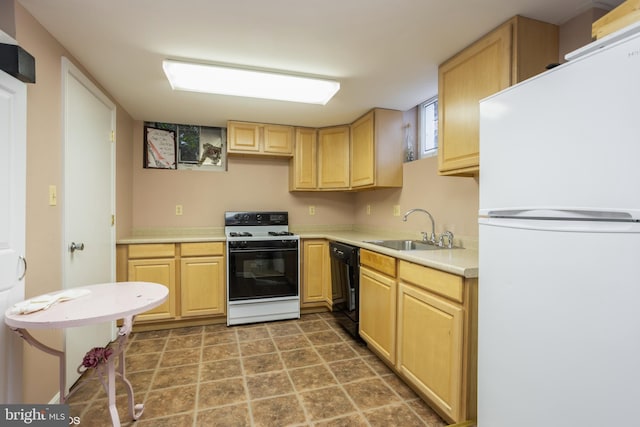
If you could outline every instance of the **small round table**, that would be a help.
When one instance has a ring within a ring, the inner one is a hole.
[[[115,377],[117,373],[122,378],[128,395],[130,416],[135,420],[139,418],[144,408],[142,404],[135,405],[132,386],[125,376],[125,350],[128,338],[132,328],[134,316],[162,304],[168,298],[168,288],[161,284],[146,282],[116,282],[73,288],[77,290],[88,290],[88,294],[77,298],[58,303],[46,309],[27,314],[12,314],[10,308],[5,314],[5,323],[30,344],[43,351],[59,357],[60,375],[60,403],[64,403],[66,398],[65,393],[66,361],[65,353],[42,344],[29,334],[28,329],[59,329],[108,322],[122,319],[123,323],[118,332],[118,337],[111,347],[114,353],[106,360],[108,381],[107,391],[109,409],[113,426],[119,427],[120,423],[115,400]],[[117,358],[119,362],[116,369],[115,362]],[[51,293],[46,295],[52,296],[57,293]]]

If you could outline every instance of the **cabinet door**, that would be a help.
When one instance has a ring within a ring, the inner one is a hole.
[[[299,189],[311,190],[317,188],[317,133],[315,129],[305,128],[296,128],[295,135],[295,140],[294,155],[291,161],[290,168],[290,190],[301,190]]]
[[[128,281],[141,281],[158,283],[166,286],[169,290],[169,295],[166,301],[159,306],[153,309],[136,316],[136,321],[171,319],[176,318],[176,285],[175,258],[169,259],[137,259],[128,261]]]
[[[375,184],[375,153],[374,130],[374,112],[372,111],[359,119],[351,125],[351,154],[350,158],[351,174],[350,182],[352,187],[359,187]]]
[[[180,283],[181,287],[181,313],[182,317],[188,317],[206,315],[224,314],[226,305],[225,292],[225,268],[224,257],[195,257],[181,259]]]
[[[318,167],[319,171],[318,178],[319,182],[318,187],[322,189],[342,189],[349,188],[349,126],[337,126],[339,127],[325,128],[318,130]]]
[[[463,419],[461,400],[462,381],[463,327],[464,318],[462,307],[445,300],[419,288],[401,282],[399,286],[398,317],[398,352],[397,369],[447,415],[455,422],[459,422]]]
[[[289,126],[273,125],[264,125],[264,143],[263,152],[265,153],[277,155],[286,155],[291,156],[293,153],[293,139],[294,137],[293,128]]]
[[[395,362],[396,324],[396,280],[387,276],[378,273],[365,267],[360,268],[360,314],[359,333],[361,337],[383,357],[392,364]]]
[[[329,298],[330,286],[329,279],[330,275],[329,254],[328,242],[325,240],[305,240],[303,243],[303,272],[302,303],[303,305],[311,303],[328,303]]]
[[[497,92],[509,86],[511,82],[511,57],[512,25],[508,24],[500,27],[444,63],[439,68],[439,138],[438,159],[440,173],[476,173],[479,166],[479,100]]]
[[[229,121],[228,124],[228,152],[247,153],[256,153],[260,151],[260,125],[255,123],[233,122]]]

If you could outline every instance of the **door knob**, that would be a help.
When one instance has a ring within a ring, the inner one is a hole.
[[[84,250],[84,243],[78,243],[72,242],[70,246],[70,250],[72,253],[77,250],[81,251]]]

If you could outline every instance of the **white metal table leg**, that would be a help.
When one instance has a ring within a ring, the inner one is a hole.
[[[10,328],[28,343],[33,346],[44,352],[55,356],[59,358],[59,400],[61,404],[65,404],[66,382],[66,356],[64,352],[59,350],[54,349],[36,340],[27,330],[19,328]]]

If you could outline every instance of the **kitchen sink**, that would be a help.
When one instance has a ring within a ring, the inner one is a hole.
[[[363,242],[381,246],[387,248],[402,251],[425,250],[435,250],[450,249],[446,247],[442,247],[432,243],[419,240],[371,240],[369,241],[365,241]],[[453,249],[458,249],[458,247],[454,246]]]

